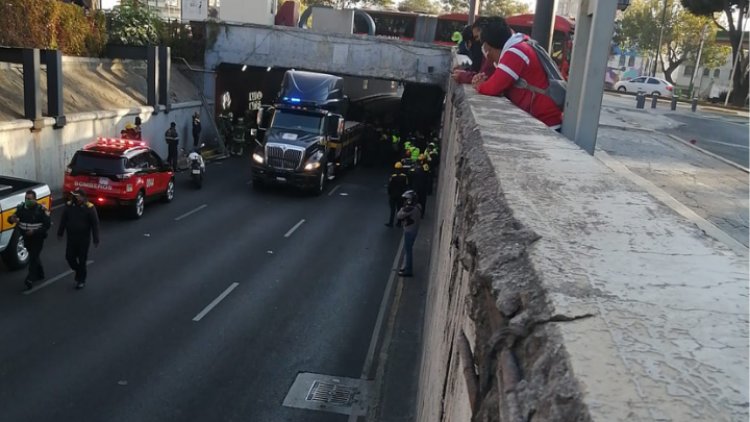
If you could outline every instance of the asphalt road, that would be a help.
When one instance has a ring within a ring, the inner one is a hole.
[[[252,192],[247,161],[236,159],[209,166],[204,190],[192,190],[184,173],[179,174],[175,201],[170,204],[151,204],[140,221],[129,221],[115,212],[102,213],[102,245],[90,254],[89,283],[85,289],[77,292],[71,275],[30,294],[22,294],[24,272],[9,272],[0,267],[0,339],[0,421],[326,421],[346,421],[348,416],[282,407],[282,402],[299,371],[358,378],[362,372],[375,322],[400,238],[399,231],[385,229],[384,171],[359,168],[331,185],[320,198],[283,191]],[[51,236],[42,255],[48,279],[66,271],[63,243]],[[199,321],[194,321],[205,308],[234,285],[233,289]]]
[[[664,132],[675,135],[687,141],[695,141],[694,144],[704,149],[742,166],[749,167],[750,135],[747,117],[739,116],[706,110],[699,109],[693,114],[688,105],[680,104],[676,111],[671,111],[667,100],[660,101],[656,110],[650,109],[650,97],[646,105],[646,109],[642,111],[651,117],[662,116],[665,120]],[[609,94],[604,94],[603,105],[624,110],[635,111],[635,98]]]

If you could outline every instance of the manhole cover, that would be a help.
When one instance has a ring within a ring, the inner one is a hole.
[[[347,406],[351,403],[355,390],[354,388],[333,383],[323,382],[315,380],[306,398],[307,401],[313,401],[341,406]]]
[[[283,403],[285,407],[323,411],[347,415],[365,416],[370,402],[370,381],[343,377],[335,377],[326,375],[310,373],[299,373],[289,391]]]

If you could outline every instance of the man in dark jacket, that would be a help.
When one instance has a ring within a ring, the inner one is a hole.
[[[413,171],[410,174],[411,187],[416,193],[420,207],[420,215],[423,219],[425,211],[427,198],[431,181],[429,173],[429,165],[425,164],[421,160],[415,164]]]
[[[76,288],[81,289],[85,286],[87,271],[87,259],[90,242],[92,236],[95,247],[99,245],[99,221],[95,206],[88,201],[84,192],[80,190],[74,190],[71,195],[71,200],[67,202],[62,215],[57,235],[60,240],[67,231],[66,259],[71,269],[75,271]]]
[[[194,148],[197,148],[200,144],[200,135],[202,130],[199,113],[195,112],[193,116],[192,123],[192,132],[194,140]]]
[[[401,162],[397,162],[394,166],[395,172],[389,177],[388,189],[390,212],[389,220],[385,225],[388,227],[393,227],[394,219],[395,215],[401,204],[401,197],[407,190],[409,186],[409,180],[407,176],[403,171],[403,166]]]
[[[165,132],[165,140],[168,146],[168,155],[167,162],[171,165],[173,170],[176,171],[178,170],[178,155],[179,135],[176,129],[176,123],[172,122],[169,129]]]
[[[47,233],[51,225],[50,217],[50,213],[48,209],[36,201],[36,193],[32,190],[28,190],[25,195],[25,199],[24,203],[18,206],[15,213],[9,217],[7,221],[12,224],[16,224],[18,230],[23,238],[24,244],[29,254],[28,274],[24,283],[28,289],[32,289],[32,282],[44,279],[44,270],[40,258],[40,256]]]

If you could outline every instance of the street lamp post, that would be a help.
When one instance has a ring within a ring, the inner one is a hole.
[[[702,29],[701,34],[701,39],[694,69],[691,78],[689,86],[690,92],[690,99],[694,98],[694,82],[700,67],[701,61],[702,52],[707,34],[708,28],[708,24],[705,24]]]
[[[651,76],[656,76],[657,66],[661,48],[663,41],[664,29],[666,22],[666,16],[669,0],[664,0],[664,5],[662,13],[661,22],[660,33],[655,55],[654,62],[652,68]]]

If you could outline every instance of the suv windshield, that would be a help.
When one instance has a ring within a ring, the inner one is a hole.
[[[273,129],[284,129],[297,131],[300,130],[317,134],[321,132],[323,119],[321,115],[300,113],[279,110],[275,113],[272,126]]]
[[[106,175],[116,175],[125,173],[125,158],[117,156],[107,156],[83,152],[78,151],[72,159],[70,167],[73,174],[90,174],[90,173]]]

